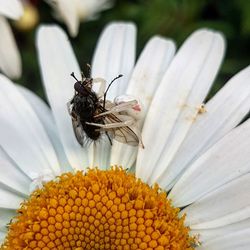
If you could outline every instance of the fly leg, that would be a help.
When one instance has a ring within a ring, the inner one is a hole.
[[[112,141],[107,131],[105,131],[105,133],[109,140],[111,147],[113,145]]]

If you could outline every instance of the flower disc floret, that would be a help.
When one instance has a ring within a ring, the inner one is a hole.
[[[162,250],[166,249],[175,250],[192,249],[193,238],[189,237],[189,229],[184,226],[184,217],[178,218],[179,209],[172,207],[165,192],[161,191],[157,185],[151,187],[135,177],[135,176],[117,167],[106,171],[95,169],[90,169],[85,173],[81,171],[63,174],[53,181],[48,182],[44,187],[33,192],[28,200],[23,203],[18,211],[18,216],[10,223],[8,234],[1,249],[25,249],[29,250],[52,249],[76,250],[91,249],[125,249],[149,249]]]

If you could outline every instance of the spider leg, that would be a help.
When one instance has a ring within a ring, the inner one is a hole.
[[[99,114],[94,117],[97,117],[104,116],[108,114],[122,112],[120,111],[125,111],[131,109],[135,104],[136,106],[137,102],[136,100],[132,100],[134,101],[130,101],[123,103],[119,104],[111,108],[107,111]]]
[[[128,117],[128,120],[120,122],[106,124],[92,123],[86,122],[87,125],[90,125],[98,127],[105,129],[109,129],[121,127],[126,127],[130,126],[134,124],[134,119],[130,118],[130,120]]]

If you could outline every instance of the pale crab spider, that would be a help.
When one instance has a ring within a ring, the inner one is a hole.
[[[111,144],[112,144],[111,138],[127,144],[135,146],[139,144],[142,145],[140,132],[138,126],[138,120],[140,117],[141,107],[138,101],[130,96],[125,95],[116,97],[113,102],[106,100],[107,94],[113,82],[123,75],[120,75],[113,79],[106,89],[106,81],[102,78],[97,78],[85,77],[82,73],[82,80],[80,81],[72,74],[70,75],[76,79],[74,86],[75,94],[71,101],[68,104],[68,109],[71,116],[75,135],[79,143],[83,146],[84,142],[84,136],[95,141],[99,139],[103,131],[106,134]],[[94,83],[99,83],[100,85],[98,93],[94,92],[92,88]]]

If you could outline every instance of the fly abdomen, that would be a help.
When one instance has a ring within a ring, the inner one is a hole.
[[[91,139],[95,141],[96,140],[100,137],[100,131],[96,128],[92,126],[85,123],[85,126],[83,126],[85,132],[87,136]]]

